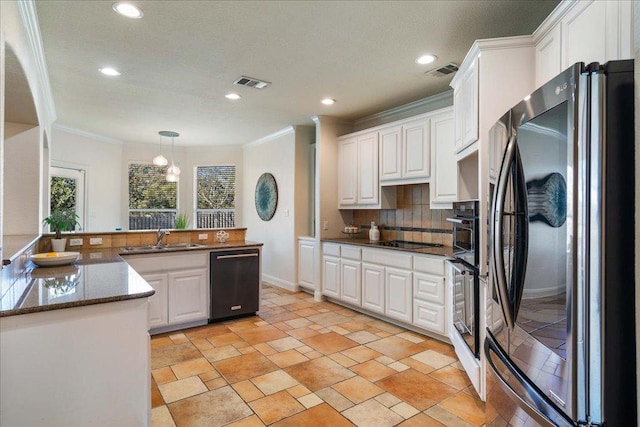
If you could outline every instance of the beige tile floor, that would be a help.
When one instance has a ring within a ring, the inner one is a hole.
[[[450,345],[350,310],[329,302],[315,302],[309,294],[295,293],[265,285],[263,289],[263,304],[259,315],[152,337],[152,427],[171,426],[333,426],[482,426],[484,422],[484,403],[480,401]]]

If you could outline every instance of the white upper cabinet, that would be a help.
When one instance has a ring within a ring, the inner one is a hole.
[[[431,157],[433,174],[432,175],[430,185],[430,205],[431,209],[440,207],[445,208],[450,208],[452,202],[457,200],[457,164],[454,153],[454,129],[455,125],[452,108],[448,108],[443,112],[431,118],[430,126],[432,153]]]
[[[576,62],[590,63],[632,58],[633,1],[599,1],[587,0],[575,2],[563,1],[535,32],[533,36],[536,43],[536,85],[540,86],[556,75]]]
[[[402,178],[402,144],[401,140],[402,134],[402,126],[391,126],[380,130],[379,134],[380,142],[380,181],[384,183],[384,181],[397,180]]]
[[[424,119],[420,119],[402,125],[403,132],[402,151],[402,172],[403,178],[428,178],[430,173],[430,146],[429,121]]]
[[[478,68],[479,58],[476,58],[467,69],[462,70],[461,77],[457,78],[455,83],[451,82],[454,88],[454,114],[456,122],[455,127],[455,153],[458,153],[473,143],[478,140]]]
[[[358,163],[357,156],[358,158],[357,140],[356,136],[350,138],[344,139],[339,142],[339,184],[338,188],[339,196],[339,202],[340,206],[356,205],[357,201],[358,175],[357,167]]]
[[[381,185],[397,185],[423,183],[428,182],[430,174],[431,164],[429,125],[429,119],[427,115],[423,115],[409,119],[397,122],[379,129],[380,141],[380,179]]]
[[[370,133],[358,136],[357,141],[358,186],[357,197],[357,204],[362,205],[376,205],[379,201],[379,187],[378,164],[378,136],[377,132]]]

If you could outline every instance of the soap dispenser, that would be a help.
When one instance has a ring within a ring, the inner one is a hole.
[[[380,237],[380,231],[374,221],[371,222],[371,227],[369,233],[369,240],[372,241],[379,241]]]

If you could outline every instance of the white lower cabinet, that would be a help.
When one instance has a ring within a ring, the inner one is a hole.
[[[207,279],[207,269],[199,269],[187,270],[168,274],[169,284],[169,302],[168,306],[169,324],[176,324],[185,323],[202,319],[208,318]]]
[[[385,315],[391,318],[399,320],[404,322],[411,323],[412,319],[412,272],[395,268],[385,267],[385,295],[386,299],[385,308]]]
[[[323,260],[322,277],[323,287],[322,291],[324,295],[331,297],[338,298],[340,297],[340,259],[336,257],[324,255]]]
[[[153,329],[154,328],[166,326],[168,325],[168,313],[167,309],[168,305],[168,278],[166,273],[164,274],[146,274],[142,276],[155,291],[155,294],[149,297],[149,327]]]
[[[340,280],[341,286],[340,295],[340,299],[351,304],[357,305],[361,305],[361,262],[347,259],[342,259],[340,262]]]
[[[417,254],[389,249],[383,249],[325,242],[323,244],[322,279],[324,295],[394,320],[400,321],[442,336],[447,336],[446,306],[451,303],[446,296],[444,258],[439,256]]]
[[[383,314],[385,310],[385,268],[379,265],[366,263],[362,263],[362,307],[373,312]]]
[[[162,328],[161,332],[174,325],[180,325],[192,322],[207,321],[209,317],[209,251],[194,251],[169,254],[152,254],[128,255],[124,257],[127,263],[139,273],[156,292],[149,300],[149,326],[151,330]]]

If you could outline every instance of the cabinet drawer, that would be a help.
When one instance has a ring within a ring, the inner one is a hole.
[[[444,276],[445,272],[444,259],[441,257],[431,257],[414,255],[414,270],[416,271],[438,275]]]
[[[413,312],[413,324],[417,326],[439,334],[446,335],[445,306],[414,299]]]
[[[323,243],[323,254],[328,255],[339,257],[340,257],[340,246],[339,244],[327,243]]]
[[[400,268],[408,270],[412,270],[412,255],[393,250],[388,250],[362,249],[362,259],[363,261],[386,266]]]
[[[341,257],[344,258],[356,260],[360,260],[361,258],[361,249],[360,247],[352,246],[347,246],[343,245],[340,249],[341,253]]]
[[[440,304],[445,304],[445,288],[444,277],[440,276],[416,272],[414,272],[413,279],[413,297],[425,301]]]

